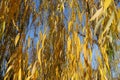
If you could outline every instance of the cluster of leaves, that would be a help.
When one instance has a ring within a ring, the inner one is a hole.
[[[39,0],[36,3],[35,0],[1,0],[0,3],[0,66],[0,72],[1,70],[0,78],[6,80],[64,80],[90,80],[94,79],[107,80],[111,80],[114,78],[113,74],[113,70],[120,61],[119,60],[120,56],[119,51],[120,48],[118,42],[119,44],[120,34],[119,36],[120,30],[120,8],[116,6],[117,1],[111,0],[66,0]],[[92,66],[93,55],[96,54],[96,61],[97,67],[95,70]],[[94,45],[98,46],[98,51],[94,52]],[[34,34],[29,32],[31,28],[33,28]],[[32,39],[30,35],[34,35]],[[35,39],[35,38],[37,38],[37,43]]]

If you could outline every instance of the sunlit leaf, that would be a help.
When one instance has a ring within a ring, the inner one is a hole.
[[[98,30],[100,25],[101,25],[101,23],[104,18],[101,18],[97,23],[94,30],[94,36]]]
[[[118,42],[120,30],[120,19],[119,21],[120,15],[120,11],[118,6],[117,8],[117,0],[87,0],[83,1],[79,0],[41,0],[43,1],[37,0],[23,0],[25,1],[17,0],[1,0],[0,3],[0,54],[0,60],[1,66],[0,71],[3,71],[2,75],[5,80],[93,80],[91,79],[100,80],[106,80],[114,76],[108,74],[109,71],[114,72],[114,68],[113,71],[110,70],[120,62],[111,63],[112,60],[114,62],[114,59],[110,60],[111,53],[115,53],[115,59],[119,58],[118,53],[120,49],[116,49],[116,47],[120,48]],[[95,56],[92,54],[97,52],[98,56]],[[31,42],[31,38],[27,36],[29,35],[33,38]],[[93,67],[96,63],[95,70]],[[109,42],[112,46],[112,49],[109,44]],[[42,23],[39,26],[38,23]],[[117,64],[113,66],[111,64]],[[21,47],[21,49],[18,48]],[[0,79],[1,80],[1,76]]]
[[[120,32],[120,20],[119,20],[117,28],[118,32]]]
[[[10,58],[7,64],[8,66],[17,56],[17,54],[13,54]]]
[[[30,46],[31,38],[29,36],[28,39],[28,49]]]
[[[70,37],[68,37],[67,46],[67,50],[70,51],[71,49],[71,41]]]
[[[42,46],[43,48],[44,44],[46,38],[46,34],[43,34],[42,42]]]
[[[98,10],[96,12],[91,18],[90,21],[92,21],[96,19],[98,17],[103,13],[103,7]]]
[[[12,20],[13,24],[15,27],[18,32],[19,30],[19,29],[17,25],[16,25],[14,20]]]
[[[73,23],[71,20],[68,24],[68,30],[70,33]]]
[[[41,66],[41,49],[42,51],[41,47],[38,52],[38,60]]]
[[[22,80],[22,72],[20,67],[19,72],[19,76],[18,80]]]
[[[4,32],[5,28],[5,20],[2,25],[2,34]]]
[[[114,12],[113,12],[110,17],[110,19],[109,19],[105,28],[103,32],[103,34],[110,29],[110,26],[113,21],[114,17]]]
[[[34,75],[35,74],[37,61],[36,61],[33,66],[32,71],[32,75]]]
[[[15,39],[15,46],[16,46],[20,37],[20,33],[18,33]]]
[[[78,17],[81,22],[82,20],[82,12],[81,14],[79,10],[78,13]]]
[[[104,5],[104,10],[106,10],[109,6],[111,4],[112,0],[105,0]]]
[[[6,72],[7,73],[13,68],[12,64],[11,66],[9,66]]]
[[[110,36],[107,35],[107,37],[109,40],[111,44],[112,42],[112,35],[108,35]]]

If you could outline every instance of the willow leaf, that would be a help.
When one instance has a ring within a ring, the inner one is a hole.
[[[20,37],[20,33],[18,33],[15,39],[15,46],[16,46]]]
[[[103,7],[98,10],[96,12],[91,18],[90,21],[93,21],[94,20],[101,15],[103,11]]]
[[[4,32],[5,28],[5,22],[4,20],[2,27],[2,34]]]
[[[119,20],[117,28],[118,30],[119,33],[120,31],[120,20]]]
[[[107,23],[107,24],[104,31],[103,30],[103,34],[110,29],[110,26],[114,18],[114,11],[111,15],[111,16],[108,22]]]
[[[99,27],[104,18],[101,18],[97,23],[94,30],[94,36],[98,30]]]
[[[112,0],[105,0],[104,5],[104,10],[106,10],[109,6],[111,4]]]

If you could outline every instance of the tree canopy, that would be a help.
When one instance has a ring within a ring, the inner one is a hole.
[[[3,80],[109,80],[120,79],[120,21],[120,0],[0,0],[0,79]]]

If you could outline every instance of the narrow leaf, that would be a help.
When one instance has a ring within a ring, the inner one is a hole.
[[[73,22],[71,20],[68,24],[68,30],[70,33],[71,29]]]
[[[7,73],[14,67],[12,65],[7,69],[6,73]]]
[[[41,49],[42,51],[41,47],[38,52],[38,59],[41,66]]]
[[[71,47],[70,49],[71,45],[71,40],[69,36],[68,38],[67,45],[67,50],[70,51]]]
[[[94,20],[101,15],[103,11],[103,7],[98,10],[96,12],[91,18],[90,21],[93,21]]]
[[[119,33],[120,31],[120,20],[119,20],[117,28],[118,30]]]
[[[19,78],[17,79],[22,80],[22,74],[21,76],[22,72],[20,67],[19,72]]]
[[[15,39],[15,46],[16,46],[20,37],[20,33],[18,33]]]
[[[103,30],[103,34],[110,29],[110,26],[114,18],[114,11],[111,15],[111,16],[108,22],[107,23],[107,24],[104,31]]]
[[[111,4],[112,0],[105,0],[104,5],[104,10],[106,10],[109,6]]]
[[[36,70],[36,66],[37,62],[35,62],[32,69],[32,75],[34,75]]]
[[[29,36],[28,39],[28,49],[30,46],[31,38]]]
[[[4,32],[5,28],[5,22],[4,20],[2,27],[2,34]]]
[[[101,18],[97,23],[94,30],[94,36],[98,30],[99,27],[104,18]]]

